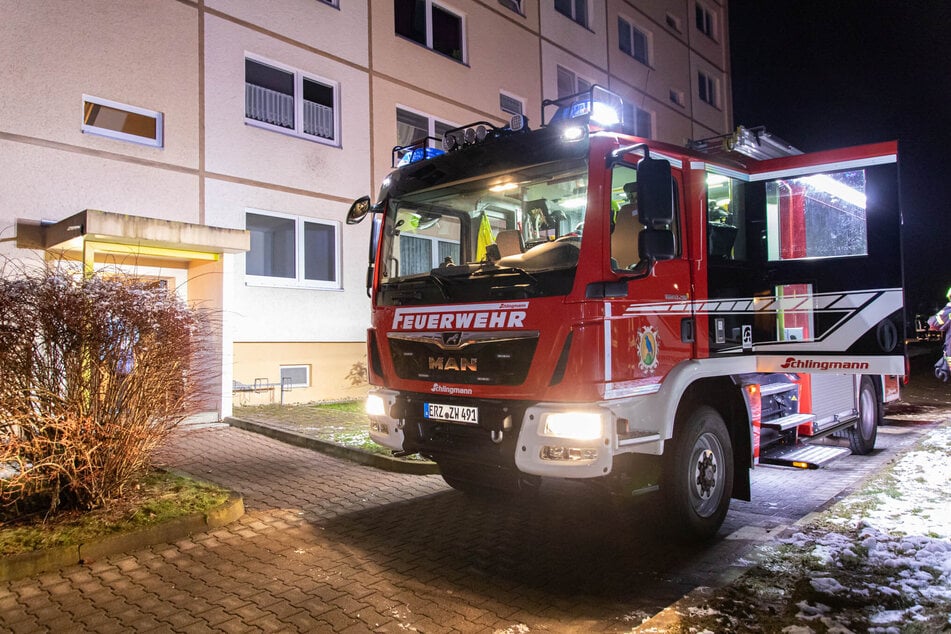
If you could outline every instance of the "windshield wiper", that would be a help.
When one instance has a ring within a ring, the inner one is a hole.
[[[494,266],[484,266],[479,270],[473,273],[473,277],[478,276],[488,276],[492,277],[500,275],[511,274],[516,274],[527,279],[533,284],[539,285],[539,279],[524,269],[510,266],[500,267]]]

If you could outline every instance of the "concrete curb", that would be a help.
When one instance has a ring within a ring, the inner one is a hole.
[[[136,531],[109,536],[86,543],[0,557],[0,582],[11,581],[78,564],[87,563],[110,555],[135,551],[155,544],[175,542],[192,534],[223,526],[241,517],[245,512],[242,495],[232,492],[224,503],[205,512],[192,514]]]
[[[387,471],[415,475],[432,475],[441,473],[436,463],[404,460],[378,454],[374,454],[324,441],[293,432],[265,423],[234,418],[227,418],[223,421],[236,428],[260,434],[285,443],[312,450],[360,464]]]

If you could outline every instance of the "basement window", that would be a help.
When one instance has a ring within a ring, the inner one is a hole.
[[[162,113],[83,94],[83,118],[81,128],[82,132],[155,147],[163,147],[163,117]]]
[[[280,367],[281,384],[283,388],[302,388],[310,386],[310,365],[287,365]]]

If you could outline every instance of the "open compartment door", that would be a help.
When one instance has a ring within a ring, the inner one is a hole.
[[[735,302],[727,326],[735,335],[710,348],[714,354],[755,353],[760,371],[904,374],[904,331],[899,194],[896,144],[892,142],[788,157],[757,162],[744,186],[741,217],[742,254],[725,258],[709,257],[708,267],[710,298],[749,299],[749,303]]]

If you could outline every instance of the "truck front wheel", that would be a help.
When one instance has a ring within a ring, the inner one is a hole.
[[[732,444],[722,416],[712,408],[704,406],[696,409],[677,425],[665,462],[662,489],[666,490],[666,496],[672,528],[683,536],[704,539],[712,537],[722,524],[728,509],[732,492],[734,466]]]

